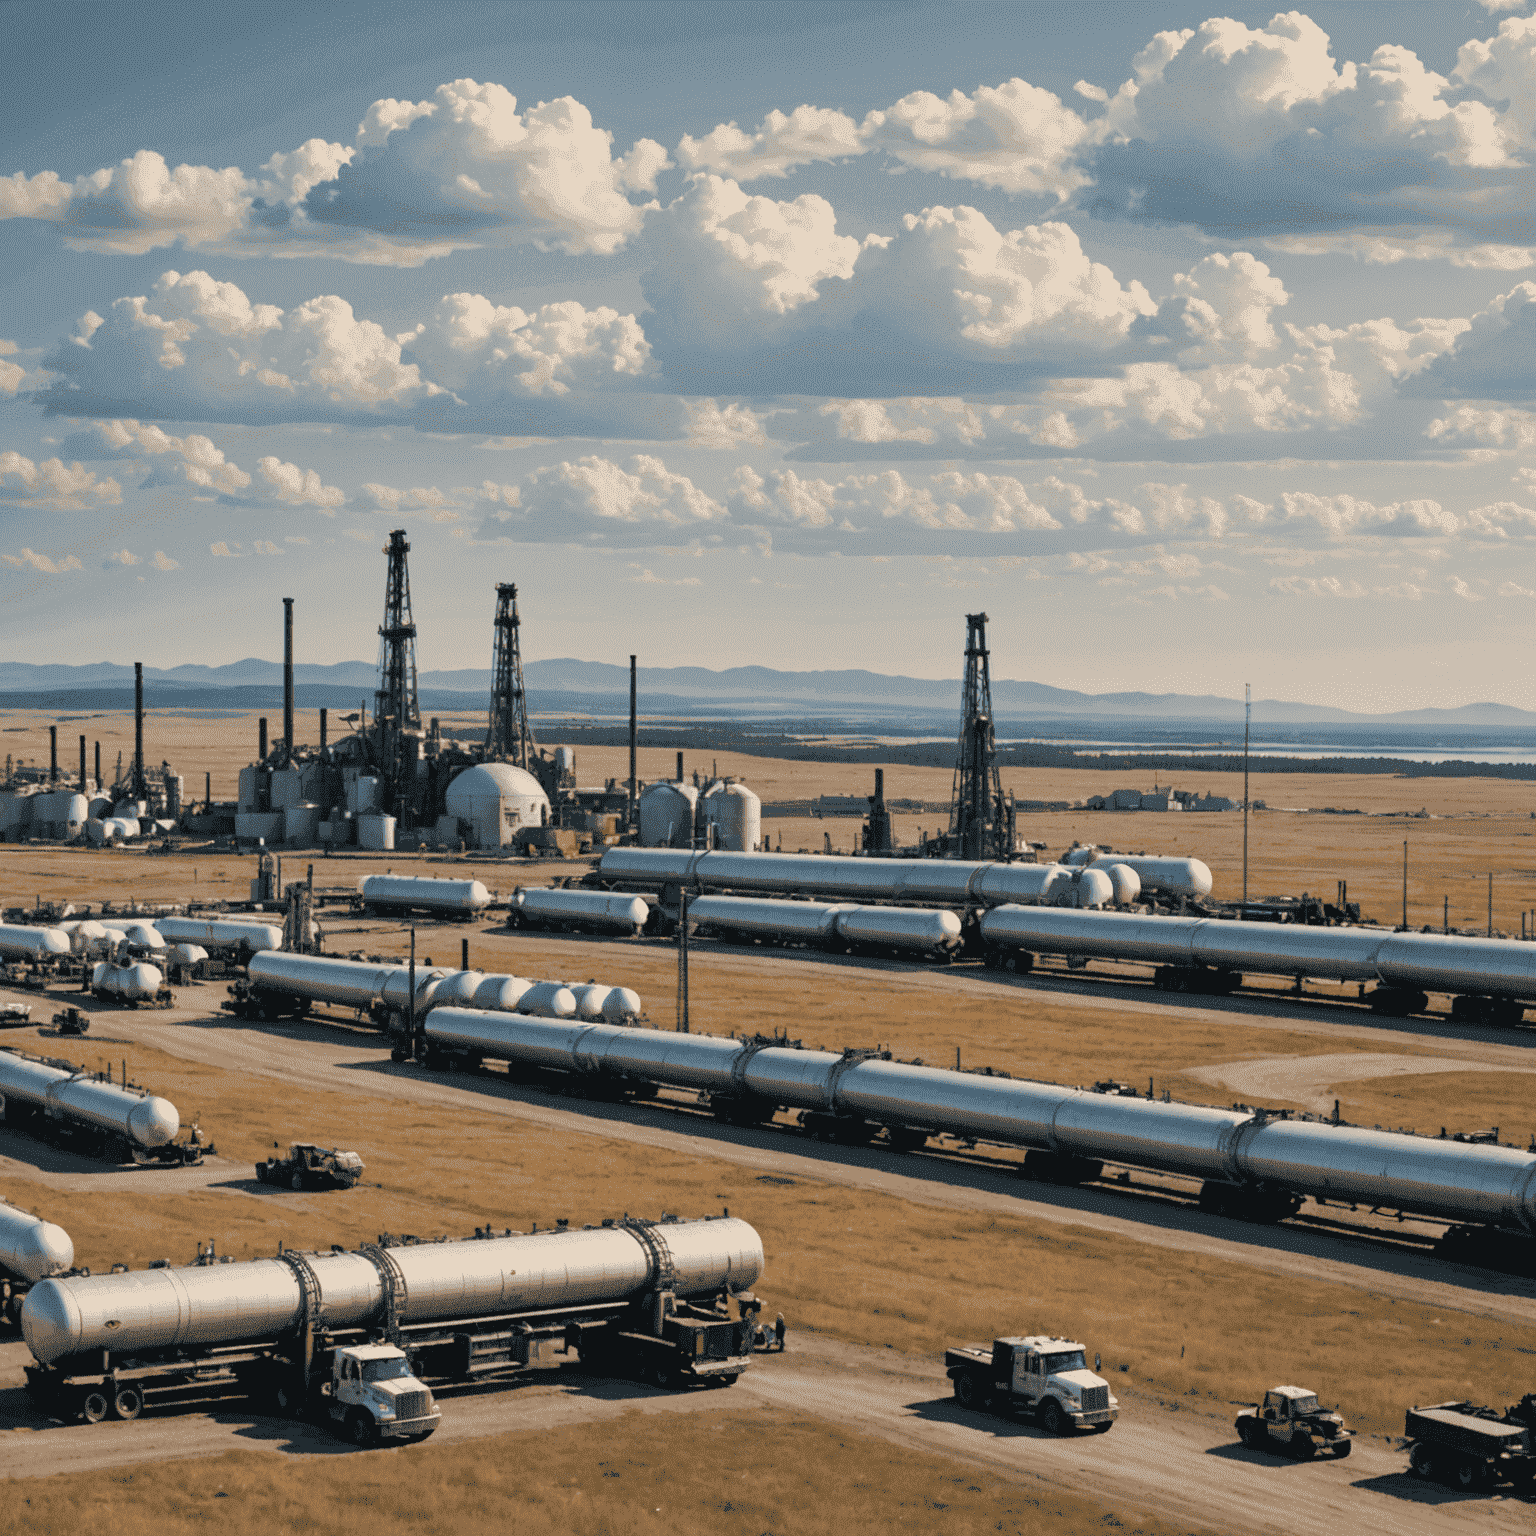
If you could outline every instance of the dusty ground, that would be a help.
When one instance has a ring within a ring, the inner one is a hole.
[[[496,1077],[434,1079],[390,1064],[376,1037],[330,1024],[247,1026],[217,1013],[221,987],[186,988],[172,1014],[96,1011],[84,1042],[7,1032],[2,1043],[99,1066],[112,1059],[169,1096],[219,1144],[220,1157],[186,1172],[112,1170],[59,1155],[0,1129],[0,1194],[63,1221],[89,1264],[188,1257],[198,1240],[241,1254],[373,1237],[641,1211],[732,1209],[763,1231],[771,1260],[763,1295],[790,1315],[796,1348],[745,1378],[729,1402],[759,1414],[764,1446],[795,1444],[794,1414],[831,1433],[923,1457],[930,1503],[947,1479],[972,1477],[968,1519],[891,1507],[889,1529],[1035,1529],[1043,1496],[1059,1497],[1051,1530],[1101,1529],[1105,1517],[1153,1530],[1503,1530],[1530,1513],[1505,1501],[1465,1501],[1409,1483],[1389,1442],[1407,1400],[1464,1395],[1504,1402],[1536,1386],[1536,1284],[1442,1264],[1427,1254],[1428,1223],[1386,1228],[1359,1212],[1268,1231],[1198,1214],[1178,1181],[1138,1177],[1127,1190],[1059,1191],[1017,1182],[1008,1158],[899,1157],[726,1128],[673,1109],[593,1105],[520,1091]],[[885,1044],[900,1056],[1084,1083],[1111,1076],[1190,1098],[1342,1112],[1361,1123],[1464,1130],[1497,1124],[1506,1142],[1536,1137],[1536,1034],[1377,1018],[1355,1008],[1262,995],[1200,1000],[1153,993],[1137,968],[1109,968],[1099,982],[1047,968],[1029,977],[699,945],[690,977],[693,1027],[723,1033],[782,1029],[812,1045]],[[441,1435],[412,1452],[340,1458],[268,1422],[214,1414],[63,1430],[38,1428],[11,1393],[21,1346],[0,1344],[0,1424],[31,1425],[0,1440],[9,1502],[92,1499],[108,1515],[145,1495],[98,1469],[254,1446],[297,1452],[295,1498],[341,1497],[344,1466],[429,1466],[488,1435],[494,1455],[528,1456],[517,1436],[572,1434],[572,1466],[595,1465],[610,1447],[659,1444],[653,1424],[721,1413],[719,1393],[666,1399],[560,1381],[451,1401]],[[1250,890],[1332,892],[1339,878],[1383,920],[1399,915],[1403,838],[1410,839],[1410,916],[1438,920],[1440,890],[1453,892],[1452,923],[1486,923],[1486,871],[1495,870],[1496,925],[1517,932],[1536,891],[1528,786],[1488,781],[1283,776],[1253,785],[1271,805],[1359,806],[1369,817],[1266,812],[1253,818]],[[1131,1407],[1108,1440],[1048,1442],[1027,1428],[968,1420],[943,1399],[935,1352],[953,1338],[1037,1326],[1077,1331],[1106,1356]],[[0,847],[0,903],[244,899],[255,861],[227,854],[92,853]],[[474,967],[636,986],[657,1025],[672,1023],[676,957],[667,945],[506,934],[489,925],[418,925],[418,955],[453,965],[467,936]],[[1231,1445],[1229,1399],[1306,1373],[1372,1435],[1343,1466],[1271,1464]],[[1205,858],[1227,896],[1241,879],[1241,818],[1061,813],[1031,818],[1031,832],[1059,852],[1075,838]],[[255,747],[254,721],[154,716],[148,732],[150,760],[170,759],[199,797],[205,767],[220,798]],[[249,1175],[274,1138],[342,1141],[364,1153],[370,1186],[342,1195],[274,1196]],[[374,867],[474,874],[499,891],[582,872],[582,864],[354,854],[314,863],[317,888],[348,888]],[[867,792],[867,770],[720,757],[768,800]],[[399,926],[326,915],[329,951],[405,952]],[[1071,798],[1115,787],[1090,773],[1009,774],[1020,797]],[[856,820],[768,823],[788,847],[850,846]],[[948,772],[889,768],[888,795],[946,799]],[[100,740],[109,765],[125,738],[122,716],[63,726],[67,770],[76,731]],[[175,1485],[195,1509],[232,1463],[186,1461]],[[769,1499],[769,1515],[743,1515],[746,1536],[824,1529]],[[46,754],[46,718],[8,717],[5,750]],[[627,774],[627,752],[581,748],[582,782]],[[642,777],[671,772],[673,753],[642,753]],[[606,1483],[596,1470],[582,1486],[599,1514]],[[1217,774],[1180,785],[1235,793]],[[288,880],[312,860],[289,854]]]

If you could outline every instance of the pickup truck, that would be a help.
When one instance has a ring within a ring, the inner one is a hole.
[[[1055,1336],[1032,1335],[996,1339],[991,1346],[971,1345],[947,1349],[944,1362],[958,1401],[964,1407],[999,1412],[1020,1412],[1032,1415],[1049,1432],[1061,1435],[1082,1427],[1101,1434],[1108,1431],[1118,1415],[1118,1403],[1105,1380],[1087,1368],[1082,1344]]]
[[[1263,1401],[1237,1417],[1235,1427],[1242,1442],[1251,1449],[1288,1453],[1300,1460],[1310,1460],[1321,1452],[1339,1460],[1351,1454],[1352,1434],[1339,1414],[1322,1409],[1316,1394],[1308,1389],[1294,1386],[1279,1386],[1267,1392]]]
[[[1471,1492],[1484,1491],[1503,1481],[1530,1489],[1536,1479],[1536,1392],[1502,1412],[1463,1401],[1407,1409],[1404,1432],[1408,1445],[1410,1470],[1417,1476]]]

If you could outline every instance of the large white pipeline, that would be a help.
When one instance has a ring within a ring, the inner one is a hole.
[[[1051,1154],[1047,1176],[1071,1183],[1098,1176],[1106,1160],[1205,1180],[1204,1204],[1264,1220],[1292,1214],[1303,1196],[1353,1202],[1536,1236],[1536,1151],[1270,1117],[1258,1112],[1116,1096],[1048,1083],[905,1064],[891,1060],[709,1036],[442,1009],[424,1024],[427,1065],[454,1053],[567,1074],[574,1083],[646,1083],[707,1092],[722,1110],[737,1105],[748,1119],[764,1120],[780,1109],[800,1109],[839,1139],[868,1140],[885,1129],[895,1145],[914,1145],[933,1132],[991,1140]]]
[[[1235,985],[1244,973],[1375,983],[1382,989],[1380,1006],[1412,1001],[1424,1007],[1423,992],[1536,1002],[1536,945],[1513,940],[1401,932],[1348,926],[1329,927],[1181,917],[1056,911],[1004,905],[985,913],[980,924],[983,940],[997,956],[1056,954],[1148,963],[1195,980],[1223,979]]]
[[[830,949],[861,947],[900,950],[918,954],[949,955],[961,946],[961,920],[952,912],[942,909],[838,904],[710,895],[697,897],[689,905],[689,919],[703,932],[732,940],[763,941]]]
[[[740,892],[920,904],[992,906],[1008,902],[1096,906],[1116,899],[1116,880],[1104,871],[1054,864],[995,863],[939,859],[894,859],[840,856],[711,852],[623,847],[605,850],[596,878],[622,886],[659,890],[675,884],[706,892]],[[1204,871],[1204,892],[1210,889],[1209,871],[1198,861],[1184,861],[1191,866],[1189,894],[1199,885],[1198,871]],[[1129,881],[1121,876],[1119,888],[1129,891]],[[1151,888],[1145,876],[1139,882]]]
[[[147,1149],[163,1147],[175,1139],[181,1125],[176,1107],[165,1099],[0,1049],[0,1098],[57,1117],[88,1125],[118,1135],[131,1144]]]
[[[0,1270],[23,1282],[37,1282],[49,1276],[61,1274],[73,1267],[74,1255],[72,1240],[62,1228],[0,1200]]]

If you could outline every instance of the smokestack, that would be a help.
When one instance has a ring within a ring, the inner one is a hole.
[[[94,756],[95,778],[98,794],[103,792],[104,786],[102,776],[101,753],[100,741],[95,741],[94,746]]]
[[[637,796],[637,681],[636,656],[632,654],[630,658],[629,756],[629,797],[628,818],[631,826],[635,823]]]
[[[678,751],[676,755],[676,778],[678,782],[682,782],[684,778],[684,755],[682,751]]]
[[[82,734],[79,738],[79,792],[83,795],[87,794],[87,764],[86,737]]]
[[[326,707],[320,707],[319,712],[319,749],[323,757],[327,749],[327,734],[328,712]]]
[[[284,699],[284,745],[285,763],[291,763],[294,744],[294,686],[293,663],[293,598],[284,598],[284,664],[283,677]]]
[[[260,717],[258,723],[258,763],[264,763],[266,759],[268,750],[268,722],[266,717]]]
[[[205,814],[211,814],[211,772],[205,772]]]
[[[877,767],[875,770],[875,791],[874,798],[877,804],[883,804],[883,768]]]
[[[135,661],[135,749],[133,779],[133,799],[138,800],[146,798],[147,788],[144,773],[143,738],[144,705],[143,698],[143,663]]]
[[[52,725],[50,729],[50,783],[56,782],[58,778],[57,735],[57,725]]]

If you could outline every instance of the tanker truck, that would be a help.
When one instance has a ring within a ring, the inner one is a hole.
[[[0,1199],[0,1322],[16,1325],[25,1298],[33,1284],[45,1277],[73,1272],[74,1249],[69,1235],[61,1228]]]
[[[276,1257],[234,1262],[201,1251],[193,1266],[43,1280],[32,1287],[21,1310],[22,1332],[35,1361],[26,1368],[27,1389],[38,1409],[64,1422],[136,1418],[143,1409],[246,1394],[266,1411],[329,1422],[356,1444],[401,1443],[429,1435],[438,1420],[432,1385],[473,1382],[571,1363],[607,1374],[632,1375],[669,1389],[704,1383],[729,1387],[750,1362],[758,1304],[750,1289],[764,1269],[761,1238],[747,1222],[727,1216],[691,1221],[626,1217],[575,1230],[564,1223],[542,1233],[480,1230],[469,1239],[428,1241],[386,1235],[354,1252],[280,1251]]]

